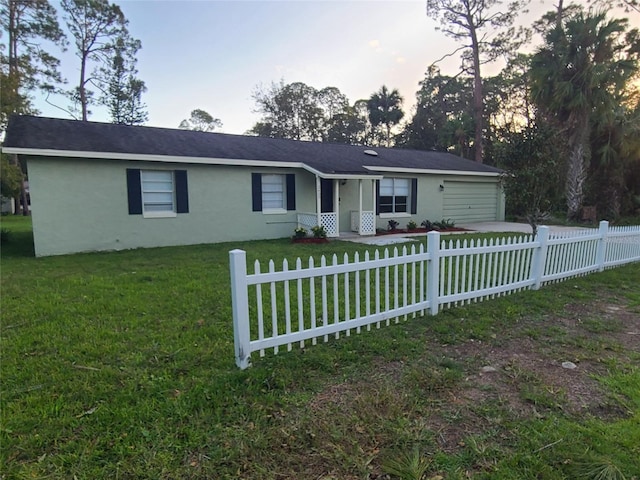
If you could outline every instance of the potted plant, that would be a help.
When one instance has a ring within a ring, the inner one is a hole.
[[[298,239],[305,238],[306,238],[308,233],[306,229],[302,227],[297,227],[294,231],[294,238]]]

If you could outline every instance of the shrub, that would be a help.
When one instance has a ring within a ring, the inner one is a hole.
[[[439,230],[450,228],[452,228],[455,226],[455,222],[453,220],[449,219],[445,220],[445,219],[440,220],[442,221],[437,222],[433,222],[433,226]]]
[[[311,229],[315,238],[325,238],[327,237],[327,233],[324,227],[322,226],[315,226]]]
[[[407,229],[410,230],[415,230],[417,227],[417,225],[415,221],[412,220],[407,223]]]
[[[399,224],[400,223],[393,219],[388,221],[388,229],[389,231],[393,231],[396,230]]]
[[[427,220],[424,220],[421,224],[421,226],[425,228],[427,230],[434,230],[434,225],[431,221]]]
[[[297,238],[303,238],[307,237],[308,232],[307,231],[305,228],[301,227],[297,227],[294,231],[294,237]]]

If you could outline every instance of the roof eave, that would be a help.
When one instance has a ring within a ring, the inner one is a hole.
[[[452,170],[430,169],[421,169],[405,167],[394,167],[372,166],[365,166],[363,167],[372,171],[396,173],[426,174],[445,175],[474,176],[496,177],[502,174],[499,172],[482,172],[463,170]]]
[[[84,158],[118,160],[170,163],[199,164],[237,166],[262,167],[285,168],[296,168],[305,170],[324,179],[381,179],[382,175],[371,173],[356,174],[350,173],[328,173],[320,171],[301,162],[289,162],[252,159],[233,159],[210,157],[199,157],[181,156],[104,152],[29,148],[13,147],[2,147],[2,152],[10,154],[73,158]]]

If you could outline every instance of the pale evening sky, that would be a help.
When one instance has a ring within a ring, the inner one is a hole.
[[[150,117],[146,125],[174,128],[196,108],[204,109],[224,122],[220,132],[243,134],[259,119],[251,96],[257,85],[269,86],[273,82],[303,82],[317,89],[332,86],[339,88],[352,102],[368,97],[383,85],[398,89],[404,98],[405,120],[410,117],[419,83],[430,63],[459,47],[455,42],[436,30],[437,22],[426,16],[426,0],[283,1],[159,0],[116,0],[128,20],[131,34],[142,42],[142,48],[138,53],[139,76],[149,89],[143,96]],[[71,45],[69,51],[61,56],[63,74],[72,86],[77,81],[79,63]],[[553,7],[552,0],[533,0],[522,23],[528,24]],[[49,105],[38,94],[36,104],[42,115],[69,118],[65,113]],[[444,74],[456,74],[460,61],[453,57],[439,64]],[[94,107],[90,121],[109,121],[106,111]],[[483,73],[496,73],[498,67],[486,66]],[[61,106],[67,106],[67,100],[56,98],[51,100]],[[53,2],[61,15],[58,2]]]

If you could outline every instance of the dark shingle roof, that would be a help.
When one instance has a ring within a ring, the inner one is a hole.
[[[3,147],[21,149],[71,151],[94,153],[109,153],[179,157],[196,157],[206,159],[224,159],[270,161],[302,163],[325,174],[361,175],[371,173],[365,166],[393,169],[415,169],[440,170],[494,174],[499,173],[499,169],[481,164],[445,152],[422,151],[311,142],[161,128],[123,125],[28,116],[12,116],[9,122]],[[363,153],[370,148],[379,154],[374,156]]]

